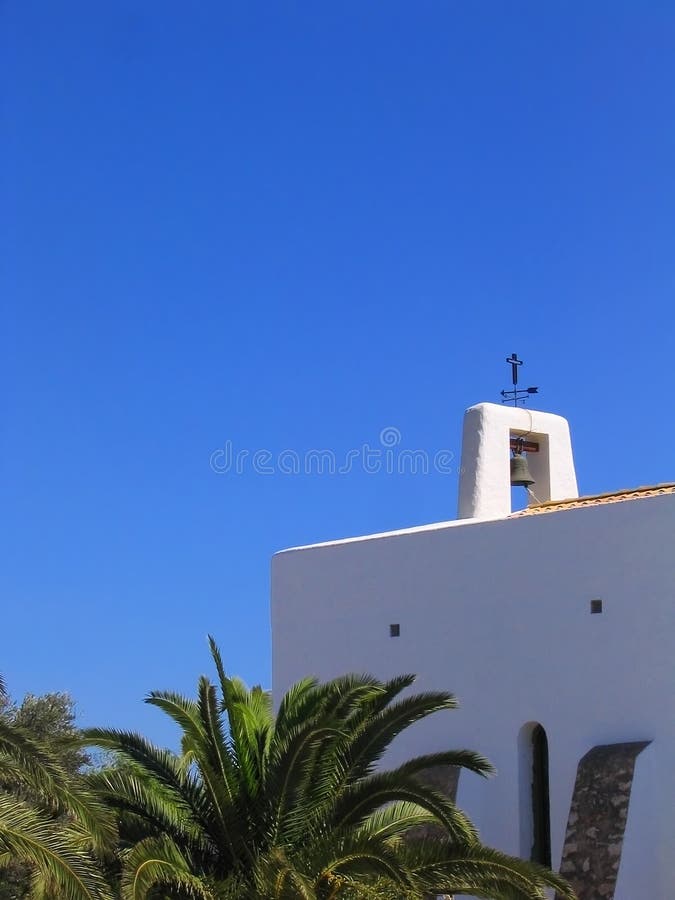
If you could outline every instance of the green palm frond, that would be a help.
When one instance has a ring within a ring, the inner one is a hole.
[[[175,692],[165,691],[152,691],[145,699],[146,703],[159,708],[172,718],[177,725],[187,734],[196,737],[201,732],[201,723],[197,703]]]
[[[213,851],[213,845],[204,830],[203,823],[195,819],[195,811],[183,797],[174,791],[169,791],[158,781],[131,767],[123,768],[114,768],[97,771],[88,776],[88,785],[118,814],[130,814],[144,820],[147,827],[159,833],[166,833],[174,839],[182,841],[193,850],[205,853]]]
[[[224,851],[229,852],[232,866],[236,868],[239,860],[249,855],[248,841],[238,822],[245,819],[247,813],[245,799],[241,794],[238,773],[232,759],[229,745],[222,726],[215,689],[208,679],[201,677],[198,687],[198,707],[203,737],[193,745],[194,758],[213,812],[213,820],[217,825],[217,839]]]
[[[319,876],[319,883],[346,876],[350,880],[362,879],[367,880],[384,878],[391,882],[405,892],[413,889],[409,875],[401,865],[395,853],[390,850],[385,846],[376,847],[366,841],[360,847],[358,839],[353,839],[342,851],[331,860],[330,864]]]
[[[414,803],[427,811],[454,841],[464,844],[472,844],[478,840],[477,831],[468,818],[447,796],[423,784],[410,776],[403,776],[394,771],[375,774],[364,779],[342,792],[332,811],[331,820],[333,827],[340,830],[347,827],[358,828],[370,816],[388,803],[394,801]]]
[[[265,781],[272,734],[272,724],[269,709],[269,699],[252,692],[249,702],[242,701],[230,705],[227,712],[231,738],[231,749],[243,788],[251,798],[258,796],[260,785]]]
[[[364,702],[352,718],[350,723],[354,732],[359,732],[359,727],[372,720],[380,713],[384,711],[406,690],[414,684],[417,677],[411,674],[402,674],[378,685],[380,689]]]
[[[34,808],[28,803],[6,794],[0,794],[0,853],[35,867],[43,883],[53,886],[63,900],[109,900],[111,894],[95,861],[82,847],[82,833],[76,828],[58,823]]]
[[[19,786],[33,798],[34,802],[55,816],[67,813],[74,817],[83,834],[86,834],[93,849],[103,852],[114,842],[116,835],[114,819],[95,794],[87,791],[79,781],[68,774],[54,755],[44,743],[36,740],[24,729],[0,719],[0,775],[5,783]]]
[[[218,792],[225,794],[224,802],[232,803],[236,797],[238,786],[238,774],[231,758],[229,743],[224,732],[217,701],[215,687],[203,676],[198,684],[198,708],[203,738],[195,746],[195,758],[200,768],[206,767],[213,772],[214,779],[222,789]]]
[[[121,884],[121,900],[142,900],[154,896],[157,889],[164,889],[168,896],[175,896],[175,892],[179,892],[178,896],[200,900],[216,900],[216,896],[213,892],[206,879],[194,874],[191,870],[190,864],[177,845],[168,836],[141,840],[125,857],[125,866]]]
[[[274,721],[270,694],[258,686],[250,689],[240,679],[227,676],[219,649],[213,637],[209,636],[209,645],[218,675],[221,693],[219,712],[226,714],[229,733],[229,746],[235,768],[244,789],[250,797],[256,796],[264,773]]]
[[[470,846],[458,846],[450,841],[428,840],[408,843],[401,851],[404,863],[419,885],[434,893],[470,894],[502,900],[540,900],[547,897],[547,889],[553,889],[568,900],[574,900],[575,894],[565,880],[546,869],[533,863],[516,858],[476,843]]]
[[[95,746],[105,750],[111,751],[124,761],[136,766],[151,778],[155,779],[167,789],[183,797],[194,810],[203,802],[203,794],[200,783],[185,763],[183,759],[170,751],[157,747],[141,736],[132,732],[113,729],[89,728],[82,731],[82,745],[87,746]]]
[[[492,764],[482,755],[473,751],[465,750],[446,751],[415,757],[399,766],[395,771],[402,775],[422,775],[429,770],[438,767],[454,767],[467,770],[484,777],[494,774],[495,770]]]
[[[298,813],[304,809],[305,818],[310,811],[302,804],[302,790],[306,783],[305,777],[307,762],[313,759],[315,750],[322,741],[331,739],[340,733],[331,727],[297,729],[290,735],[286,745],[275,759],[270,761],[270,770],[267,783],[269,803],[273,811],[272,836],[275,840],[283,836],[287,839],[298,834],[297,829],[304,827]]]
[[[351,760],[350,775],[355,778],[362,777],[372,772],[394,739],[410,726],[436,712],[455,709],[457,705],[456,697],[446,692],[427,692],[407,697],[390,705],[372,717],[366,717],[360,729],[355,733],[350,750]]]
[[[306,720],[314,702],[314,695],[319,683],[317,679],[312,677],[307,677],[297,682],[289,688],[281,700],[276,716],[275,725],[275,732],[280,734],[293,729]]]
[[[410,834],[415,829],[430,825],[438,825],[438,820],[434,814],[415,803],[403,801],[395,801],[369,815],[362,823],[357,832],[379,841],[386,841],[397,840]]]
[[[275,721],[271,752],[275,752],[300,729],[305,729],[317,725],[334,724],[338,721],[345,721],[349,718],[346,713],[350,706],[357,708],[365,702],[366,697],[371,698],[380,694],[383,687],[370,676],[348,675],[320,684],[310,679],[306,679],[290,689],[288,693],[282,700]]]
[[[312,878],[306,875],[290,862],[283,848],[274,848],[267,854],[260,857],[257,861],[252,880],[253,892],[246,895],[251,898],[266,898],[266,900],[318,900]]]

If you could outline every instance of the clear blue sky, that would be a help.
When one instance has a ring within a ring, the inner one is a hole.
[[[138,702],[152,688],[189,689],[208,664],[205,634],[217,636],[230,669],[252,682],[270,683],[269,564],[273,551],[290,545],[453,518],[458,477],[366,474],[327,477],[213,473],[208,460],[219,447],[346,451],[377,440],[385,425],[400,429],[402,447],[458,450],[462,410],[509,385],[505,356],[516,350],[527,361],[522,379],[542,387],[538,405],[571,419],[581,489],[585,493],[674,479],[673,368],[675,268],[675,6],[671,3],[411,2],[39,2],[4,0],[1,6],[2,161],[1,544],[2,645],[0,666],[15,694],[65,688],[77,698],[84,721],[137,727],[164,741],[161,717]]]

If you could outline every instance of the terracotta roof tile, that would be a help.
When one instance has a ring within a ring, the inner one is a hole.
[[[627,501],[675,493],[675,483],[666,483],[653,486],[647,486],[613,492],[554,501],[549,501],[542,503],[536,504],[513,514],[512,518],[527,515],[533,515],[567,509],[574,509],[583,507]]]

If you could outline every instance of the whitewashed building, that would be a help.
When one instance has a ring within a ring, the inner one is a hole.
[[[489,781],[463,772],[456,790],[457,802],[474,818],[485,841],[513,854],[550,861],[573,882],[581,899],[662,900],[675,896],[675,484],[578,497],[568,423],[557,415],[483,403],[466,411],[464,426],[458,520],[278,552],[272,563],[273,687],[277,697],[293,682],[310,673],[326,679],[349,671],[368,671],[382,678],[408,671],[419,674],[416,689],[451,689],[462,707],[416,726],[395,747],[396,759],[450,747],[469,747],[487,754],[498,770]],[[536,500],[526,510],[511,511],[510,457],[518,439],[525,441]]]

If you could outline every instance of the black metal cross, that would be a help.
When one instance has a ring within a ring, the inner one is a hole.
[[[524,403],[528,395],[538,393],[538,387],[529,387],[525,389],[517,389],[518,377],[518,367],[523,365],[523,361],[519,359],[515,352],[511,356],[506,358],[506,362],[511,365],[513,390],[501,390],[502,403],[513,402],[514,406],[517,406],[519,401]]]
[[[506,359],[506,362],[511,364],[512,374],[512,382],[515,388],[517,384],[518,378],[518,367],[522,365],[523,361],[518,359],[517,355],[518,354],[514,353]]]

